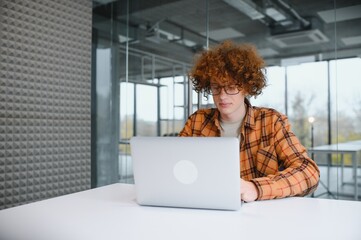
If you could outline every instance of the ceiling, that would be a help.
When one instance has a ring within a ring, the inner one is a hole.
[[[133,0],[129,0],[129,18],[127,18],[127,9],[126,0],[113,1],[109,0],[94,0],[93,16],[94,28],[106,45],[110,35],[124,47],[127,40],[130,48],[140,50],[185,63],[191,65],[194,54],[200,50],[227,39],[231,39],[236,42],[249,42],[255,44],[268,65],[288,65],[302,62],[351,57],[361,57],[361,0],[227,0]],[[117,27],[111,31],[108,19],[113,19],[113,25]],[[127,34],[126,25],[130,26]],[[208,32],[209,41],[205,40]],[[99,41],[100,46],[103,41]]]

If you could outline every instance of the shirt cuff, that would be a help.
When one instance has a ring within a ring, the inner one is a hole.
[[[279,189],[276,185],[278,185],[273,181],[266,177],[261,178],[251,179],[250,181],[254,183],[255,184],[258,191],[258,198],[255,200],[266,200],[273,199],[277,197],[281,197],[282,195],[281,191]]]

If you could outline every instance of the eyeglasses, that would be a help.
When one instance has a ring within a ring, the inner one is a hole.
[[[218,95],[220,94],[222,89],[224,89],[225,93],[229,95],[235,95],[239,93],[240,91],[239,86],[235,85],[222,86],[216,85],[211,85],[210,88],[210,94],[213,95]]]

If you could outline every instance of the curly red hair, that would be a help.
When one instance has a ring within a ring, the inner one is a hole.
[[[210,82],[223,86],[231,84],[236,84],[249,95],[253,96],[257,96],[262,93],[262,89],[266,86],[266,79],[263,70],[265,66],[265,63],[263,59],[258,53],[255,47],[250,44],[236,44],[229,40],[202,52],[201,54],[196,56],[195,63],[193,67],[189,73],[189,77],[193,84],[195,90],[197,93],[204,91],[205,95],[210,93]]]

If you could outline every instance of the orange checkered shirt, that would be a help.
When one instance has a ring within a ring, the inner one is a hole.
[[[258,190],[258,200],[281,198],[292,196],[304,196],[313,192],[317,187],[319,180],[319,170],[315,162],[308,156],[305,148],[290,129],[290,125],[286,116],[270,108],[253,107],[246,98],[247,111],[240,132],[241,139],[240,146],[240,175],[242,179],[252,181],[256,186]],[[216,108],[210,109],[201,109],[192,114],[188,119],[184,127],[178,136],[201,137],[221,137],[219,117],[220,113]]]

